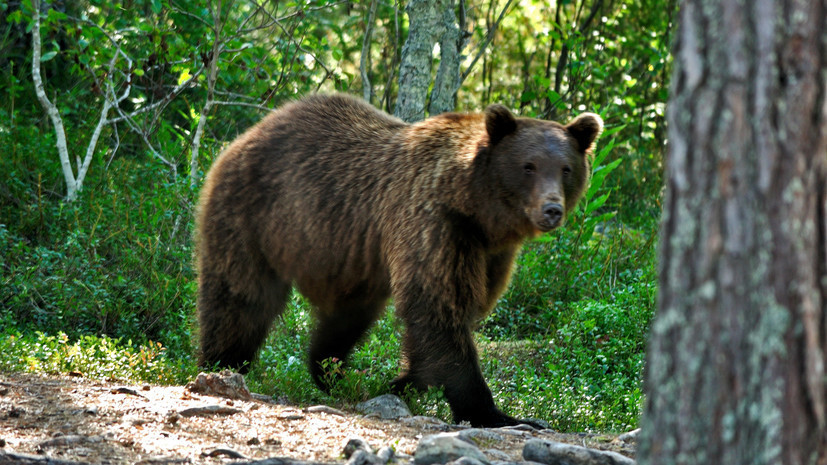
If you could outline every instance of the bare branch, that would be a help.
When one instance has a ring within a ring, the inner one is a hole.
[[[185,81],[175,86],[168,94],[158,101],[127,114],[119,112],[121,116],[112,118],[107,120],[107,124],[115,123],[123,121],[127,119],[131,119],[140,114],[145,113],[158,107],[167,104],[181,92],[196,80],[200,74],[204,71],[203,65],[197,69],[193,75]]]
[[[217,100],[212,102],[213,105],[218,106],[236,106],[252,108],[263,111],[268,112],[273,111],[273,109],[262,105],[244,102],[236,101],[219,101]]]
[[[488,46],[511,4],[514,0],[508,0],[503,8],[494,24],[489,28],[483,41],[479,47],[476,55],[470,64],[462,74],[460,80],[460,85],[473,70],[476,63],[485,52]]]
[[[76,200],[78,187],[69,156],[64,125],[57,108],[48,98],[45,91],[40,69],[41,61],[40,12],[40,0],[32,0],[33,12],[32,44],[33,48],[32,71],[34,85],[37,97],[41,105],[51,119],[56,135],[56,143],[63,173],[67,187],[66,200],[71,201]]]
[[[364,34],[360,60],[360,68],[363,91],[363,99],[370,103],[372,99],[372,89],[369,74],[371,66],[371,59],[370,55],[371,47],[371,40],[377,5],[377,0],[372,0],[370,4],[369,11]]]

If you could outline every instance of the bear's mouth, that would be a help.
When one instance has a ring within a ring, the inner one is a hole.
[[[543,233],[551,231],[558,228],[563,225],[563,220],[561,219],[554,221],[552,221],[547,218],[544,218],[538,221],[535,221],[535,228]]]

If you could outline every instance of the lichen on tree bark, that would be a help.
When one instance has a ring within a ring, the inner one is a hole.
[[[647,397],[639,457],[640,464],[771,464],[827,464],[827,449],[825,355],[827,351],[827,225],[825,219],[827,172],[827,1],[711,0],[684,2],[681,9],[669,119],[669,152],[667,162],[667,186],[661,237],[660,288],[658,312],[653,323],[646,372]]]

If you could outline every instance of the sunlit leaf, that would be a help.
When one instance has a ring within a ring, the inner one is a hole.
[[[46,62],[52,59],[56,56],[58,52],[56,51],[49,51],[51,52],[44,53],[41,57],[40,61],[42,62],[40,63]]]

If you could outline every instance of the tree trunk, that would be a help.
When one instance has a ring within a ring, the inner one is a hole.
[[[660,287],[658,311],[652,327],[645,384],[647,395],[638,460],[640,464],[826,464],[827,460],[827,381],[824,370],[827,351],[827,170],[827,0],[685,1],[681,9],[669,119],[669,147],[660,253]]]
[[[439,40],[441,61],[432,95],[429,109],[432,115],[453,109],[460,80],[459,76],[461,35],[456,23],[455,4],[454,0],[410,0],[406,7],[409,19],[409,33],[402,51],[399,79],[399,89],[394,114],[404,120],[410,122],[424,120],[430,82],[434,47]]]
[[[428,88],[430,84],[433,49],[440,32],[442,13],[448,0],[410,0],[406,7],[409,20],[409,33],[402,50],[402,55],[399,74],[399,91],[394,112],[397,117],[409,122],[424,120]]]
[[[455,110],[457,93],[461,83],[460,74],[461,51],[463,47],[462,40],[462,32],[458,26],[453,1],[452,1],[443,9],[442,20],[439,29],[441,33],[439,38],[440,48],[440,62],[435,79],[428,110],[430,115],[434,115]]]
[[[370,103],[373,99],[373,92],[370,80],[371,60],[370,52],[371,48],[372,33],[374,24],[378,0],[372,0],[370,3],[366,22],[360,59],[360,71],[362,83],[363,96],[364,100]]]

